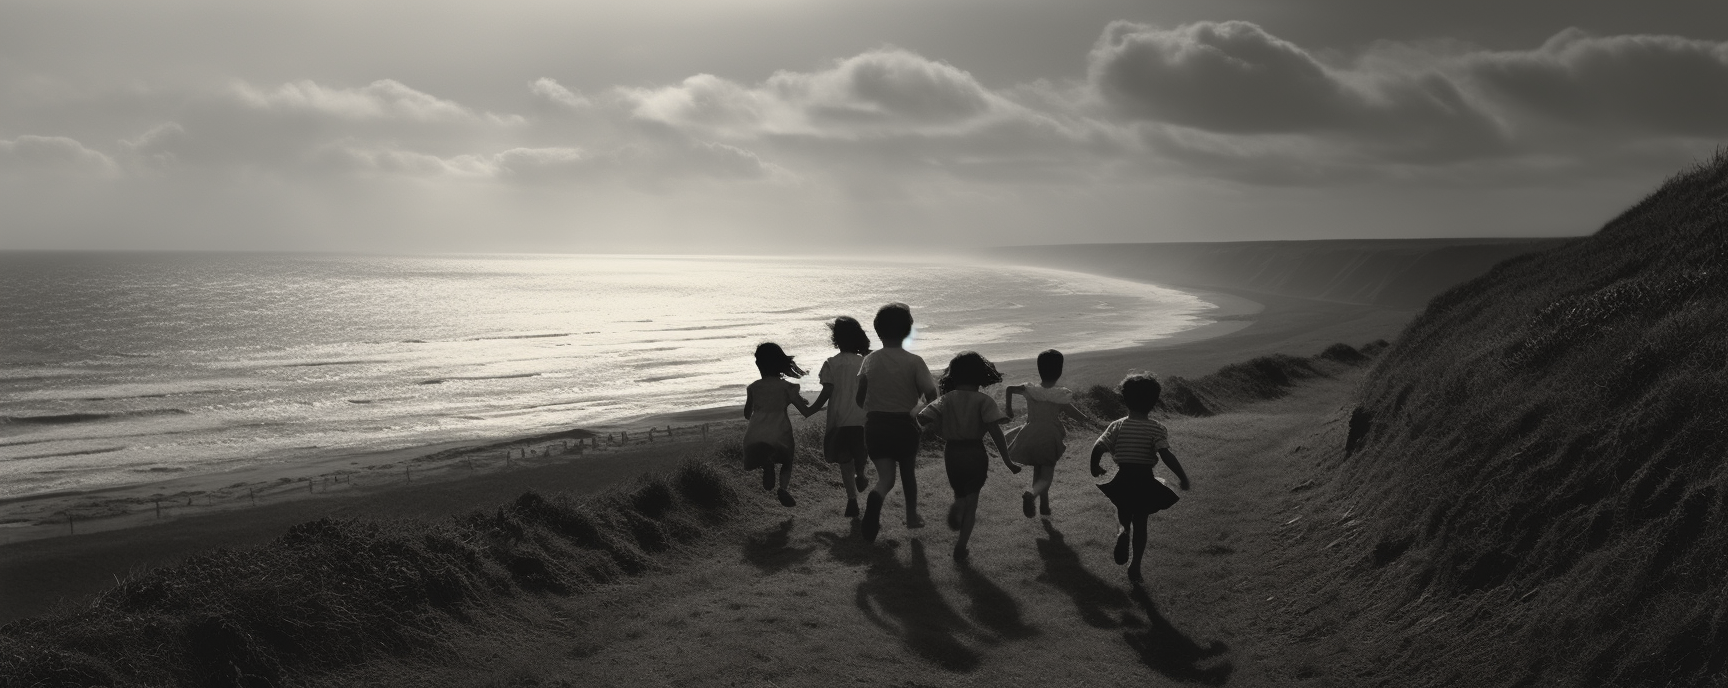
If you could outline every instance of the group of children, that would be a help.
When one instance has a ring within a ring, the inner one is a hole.
[[[775,343],[762,343],[754,354],[760,378],[747,388],[744,460],[746,469],[761,469],[764,490],[775,490],[783,506],[796,505],[788,486],[795,449],[788,404],[807,417],[827,408],[824,457],[838,468],[847,493],[846,517],[860,517],[857,494],[870,486],[865,474],[867,461],[876,465],[877,481],[866,497],[860,530],[865,540],[874,541],[880,530],[883,501],[898,477],[903,484],[907,528],[921,528],[915,465],[921,434],[928,431],[944,440],[944,466],[955,497],[946,521],[959,535],[953,553],[956,560],[966,560],[981,490],[988,475],[987,436],[1010,473],[1032,465],[1032,483],[1021,499],[1025,517],[1051,514],[1048,495],[1056,465],[1066,451],[1066,432],[1060,417],[1090,420],[1073,403],[1071,392],[1057,385],[1063,371],[1063,354],[1050,349],[1037,356],[1040,383],[1008,386],[1003,409],[982,389],[1004,380],[991,361],[971,350],[955,355],[937,381],[922,358],[902,348],[914,325],[909,306],[893,302],[878,309],[872,325],[883,347],[874,351],[859,321],[842,315],[830,325],[832,342],[839,351],[820,368],[821,393],[813,403],[805,402],[796,383],[785,380],[807,374]],[[1148,416],[1162,392],[1158,381],[1149,375],[1129,375],[1120,385],[1128,416],[1109,423],[1091,450],[1091,474],[1103,477],[1102,455],[1111,454],[1119,469],[1112,481],[1098,486],[1116,507],[1119,527],[1113,558],[1137,581],[1146,541],[1147,515],[1171,506],[1178,498],[1151,470],[1161,459],[1188,490],[1188,477],[1169,449],[1165,426]],[[1001,427],[1014,416],[1014,395],[1024,396],[1028,422],[1005,433]]]

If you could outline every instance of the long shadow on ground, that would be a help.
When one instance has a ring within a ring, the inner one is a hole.
[[[970,599],[966,611],[968,616],[1003,640],[1019,640],[1037,635],[1040,631],[1026,623],[1022,617],[1020,604],[1004,590],[980,572],[964,562],[958,565],[960,577],[960,590]]]
[[[856,592],[856,603],[861,612],[874,624],[901,637],[905,645],[917,655],[950,671],[969,672],[976,670],[982,662],[980,655],[960,642],[956,635],[971,631],[971,625],[947,603],[930,577],[929,567],[922,542],[912,540],[910,561],[902,565],[895,553],[893,541],[881,546]]]
[[[815,546],[796,548],[790,547],[791,534],[795,520],[788,518],[776,528],[748,535],[743,548],[743,556],[747,562],[767,573],[774,573],[802,563],[807,560],[816,550]]]
[[[1172,679],[1216,686],[1225,684],[1233,672],[1233,663],[1227,659],[1207,666],[1202,665],[1208,659],[1221,656],[1229,651],[1228,645],[1216,639],[1203,645],[1181,631],[1164,618],[1146,590],[1141,585],[1135,585],[1129,595],[1146,614],[1149,621],[1149,629],[1141,632],[1126,631],[1123,635],[1128,645],[1137,652],[1142,662],[1151,669]]]
[[[1103,580],[1086,568],[1081,562],[1079,553],[1066,543],[1065,536],[1046,519],[1042,524],[1049,537],[1036,540],[1037,551],[1045,564],[1045,572],[1037,579],[1060,590],[1070,596],[1084,622],[1094,627],[1108,629],[1139,625],[1139,620],[1132,615],[1129,597],[1123,590]]]

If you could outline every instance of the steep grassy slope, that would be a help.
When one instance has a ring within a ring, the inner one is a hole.
[[[1724,685],[1728,650],[1728,156],[1722,156],[1674,178],[1592,236],[1507,262],[1433,300],[1382,358],[1366,384],[1339,485],[1371,536],[1357,539],[1359,563],[1338,585],[1343,589],[1374,587],[1385,601],[1354,627],[1358,634],[1385,633],[1393,619],[1423,619],[1380,640],[1369,674],[1478,685]]]

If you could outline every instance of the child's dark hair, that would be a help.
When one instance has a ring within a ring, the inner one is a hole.
[[[1064,365],[1064,357],[1062,353],[1054,349],[1048,349],[1039,353],[1037,357],[1037,369],[1042,380],[1055,380],[1062,376]]]
[[[1004,378],[997,370],[994,364],[977,352],[964,350],[952,359],[943,374],[939,385],[942,392],[947,393],[962,384],[974,385],[984,387],[1001,382]]]
[[[878,309],[873,321],[873,328],[879,337],[884,343],[901,341],[910,335],[913,323],[910,307],[903,303],[894,302],[885,305]]]
[[[758,345],[755,351],[755,363],[760,373],[765,377],[769,375],[782,375],[796,378],[801,377],[807,372],[796,365],[793,357],[786,354],[778,344],[771,342],[765,342]]]
[[[1156,378],[1149,374],[1141,373],[1134,373],[1124,378],[1120,384],[1120,388],[1124,405],[1131,411],[1141,413],[1151,412],[1157,404],[1161,395],[1161,385]]]
[[[831,342],[838,350],[848,353],[867,354],[871,352],[871,342],[858,321],[848,316],[838,316],[829,326],[831,333]]]

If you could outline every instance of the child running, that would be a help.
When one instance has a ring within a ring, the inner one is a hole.
[[[802,397],[798,383],[787,381],[782,376],[801,377],[806,373],[776,343],[764,342],[755,349],[755,364],[761,377],[748,386],[744,414],[748,422],[744,437],[744,463],[746,470],[761,467],[763,489],[775,489],[774,466],[780,464],[778,497],[782,506],[791,507],[797,503],[789,491],[795,447],[791,423],[785,409],[787,405],[795,406],[806,418],[814,412]]]
[[[865,470],[868,462],[864,431],[865,413],[856,400],[858,373],[865,355],[871,352],[870,341],[858,321],[848,316],[840,316],[830,324],[831,342],[840,352],[825,361],[818,373],[822,391],[811,407],[813,411],[822,409],[828,404],[824,442],[824,458],[838,467],[847,495],[844,517],[860,516],[856,494],[868,486]]]
[[[1091,452],[1091,474],[1101,478],[1106,472],[1100,463],[1102,455],[1109,452],[1119,468],[1111,482],[1097,486],[1115,504],[1120,527],[1114,549],[1114,559],[1118,565],[1129,563],[1127,574],[1131,581],[1141,581],[1141,562],[1147,539],[1147,519],[1150,514],[1173,505],[1179,499],[1152,471],[1160,458],[1178,478],[1183,491],[1189,490],[1189,480],[1177,458],[1169,449],[1167,429],[1160,423],[1147,417],[1161,396],[1161,385],[1151,375],[1131,374],[1121,382],[1121,394],[1130,414],[1109,424],[1099,437]],[[1131,561],[1129,556],[1130,532],[1133,546]]]
[[[873,327],[883,348],[865,356],[860,365],[856,400],[866,413],[865,432],[867,453],[877,469],[878,481],[868,496],[861,531],[864,540],[873,542],[880,531],[880,513],[886,494],[893,488],[897,468],[904,484],[907,528],[920,528],[925,524],[917,511],[917,489],[915,466],[921,428],[912,413],[921,399],[935,400],[937,388],[924,359],[903,349],[903,340],[910,335],[914,323],[909,306],[902,303],[891,303],[880,307],[873,321]]]
[[[1090,422],[1090,418],[1072,404],[1072,394],[1067,388],[1056,386],[1063,373],[1064,356],[1056,349],[1048,349],[1038,355],[1036,361],[1041,383],[1009,386],[1005,391],[1005,412],[1008,418],[1015,417],[1013,395],[1020,394],[1026,398],[1027,424],[1009,431],[1010,445],[1008,457],[1015,463],[1033,466],[1031,488],[1022,495],[1024,516],[1034,518],[1034,501],[1038,502],[1038,514],[1050,515],[1049,492],[1053,479],[1055,465],[1063,456],[1066,450],[1065,439],[1066,431],[1059,418],[1064,413],[1077,420]]]
[[[979,494],[988,476],[988,459],[982,438],[987,432],[994,442],[1003,462],[1011,472],[1018,473],[1022,468],[1009,460],[1008,446],[999,425],[1008,419],[997,406],[993,398],[978,389],[1001,382],[1002,376],[991,362],[976,352],[966,351],[955,356],[945,371],[940,384],[943,395],[920,411],[919,418],[945,440],[944,462],[955,500],[948,513],[948,526],[960,532],[952,555],[958,561],[964,561],[969,557],[968,543],[975,524]]]

